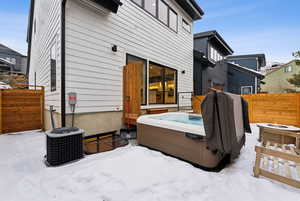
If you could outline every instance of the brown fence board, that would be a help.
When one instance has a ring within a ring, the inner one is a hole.
[[[247,101],[249,105],[249,117],[251,123],[274,123],[292,125],[300,127],[300,93],[289,93],[291,94],[285,93],[287,94],[264,94],[242,95]],[[195,113],[201,113],[200,107],[201,103],[205,96],[198,96],[193,98],[193,109]]]
[[[1,89],[0,92],[0,134],[6,133],[24,131],[29,130],[44,129],[44,87],[39,87],[42,88],[37,90],[21,89]]]

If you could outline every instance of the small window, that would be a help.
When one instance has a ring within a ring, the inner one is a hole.
[[[51,91],[56,91],[56,47],[55,42],[54,44],[51,48],[50,53],[50,85]]]
[[[144,7],[145,5],[145,10],[152,14],[154,16],[156,16],[157,6],[156,0],[147,0],[143,3],[145,4]]]
[[[175,31],[177,32],[177,17],[178,19],[177,12],[176,14],[173,10],[169,9],[169,27]]]
[[[210,58],[213,59],[214,59],[214,49],[211,45],[210,50]]]
[[[190,33],[191,33],[191,26],[188,22],[183,19],[182,21],[183,27],[184,29]]]
[[[34,21],[34,34],[36,34],[36,18]]]
[[[242,86],[241,89],[241,94],[252,94],[252,86]]]
[[[159,0],[159,4],[158,13],[159,20],[160,20],[166,25],[168,25],[168,6],[161,0]]]
[[[292,66],[287,66],[285,67],[284,68],[284,72],[292,72]]]
[[[16,63],[16,59],[15,58],[11,58],[11,63],[15,65]]]
[[[140,6],[142,6],[143,0],[133,0],[133,2],[134,2]]]

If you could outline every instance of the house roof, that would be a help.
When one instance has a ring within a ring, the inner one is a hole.
[[[204,12],[200,7],[195,0],[175,0],[190,16],[193,20],[197,20],[201,19],[204,14]]]
[[[18,52],[0,43],[0,53],[4,51],[6,53],[12,54],[13,55],[25,57],[25,56]]]
[[[227,59],[230,60],[239,59],[254,58],[258,58],[261,62],[261,67],[266,65],[266,59],[265,54],[246,54],[244,55],[236,55],[228,56]]]
[[[0,58],[0,63],[7,65],[14,65],[14,64],[7,60],[6,59]]]
[[[194,41],[195,39],[204,38],[215,38],[221,46],[225,48],[228,53],[229,54],[233,54],[234,51],[233,50],[222,37],[216,30],[212,30],[210,31],[202,32],[194,34]]]
[[[250,69],[246,67],[230,62],[227,62],[227,64],[228,64],[234,68],[235,69],[239,71],[251,74],[259,78],[259,79],[263,79],[265,76],[265,75],[259,72],[252,69]]]

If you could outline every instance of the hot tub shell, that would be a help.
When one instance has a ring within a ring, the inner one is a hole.
[[[171,122],[158,121],[156,126],[151,122],[151,118],[143,117],[142,121],[138,121],[137,126],[137,136],[138,144],[152,149],[157,150],[170,155],[181,159],[200,166],[207,168],[214,168],[218,166],[220,162],[223,158],[209,150],[205,137],[204,128],[202,132],[198,133],[191,133],[192,129],[186,129],[191,125],[185,126],[187,127],[181,129],[180,122],[177,127],[175,123],[173,127],[169,125]],[[176,128],[172,129],[164,128],[164,122],[170,128]],[[196,136],[193,140],[189,135]],[[190,131],[190,132],[183,131],[185,129]]]

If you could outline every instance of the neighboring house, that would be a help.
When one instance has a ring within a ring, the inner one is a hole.
[[[236,78],[238,80],[235,80],[230,84],[229,89],[232,93],[241,94],[255,94],[260,92],[261,81],[264,77],[263,74],[259,73],[262,66],[263,68],[266,64],[265,54],[250,54],[248,55],[241,55],[229,56],[226,58],[227,62],[241,66],[247,69],[249,69],[249,72],[255,72],[254,76],[248,76],[250,75],[243,73],[245,72],[236,72],[230,71],[232,77]]]
[[[27,69],[27,57],[13,50],[2,44],[0,44],[0,71],[3,72],[13,73],[22,74],[26,75]]]
[[[293,77],[293,73],[294,74],[300,73],[300,60],[294,60],[284,65],[283,65],[279,68],[273,71],[268,73],[263,81],[265,83],[262,87],[262,91],[264,92],[271,93],[285,93],[295,91],[299,92],[300,88],[298,88],[288,82],[287,80]]]
[[[136,83],[141,89],[142,109],[163,107],[173,108],[177,107],[177,92],[193,91],[193,21],[200,19],[204,13],[194,0],[104,0],[100,1],[84,0],[31,0],[31,8],[28,35],[28,44],[30,71],[29,75],[30,83],[45,86],[46,128],[50,128],[49,124],[50,120],[49,108],[52,104],[56,110],[55,119],[59,121],[57,126],[70,126],[71,112],[67,100],[68,92],[75,92],[79,95],[76,107],[75,125],[86,130],[88,135],[118,130],[122,127],[123,98],[123,80],[123,67],[127,64],[138,61],[142,64],[142,74],[140,83]]]
[[[220,35],[217,31],[214,30],[195,34],[194,37],[194,91],[195,95],[201,95],[207,93],[211,87],[221,89],[226,91],[227,75],[227,68],[224,64],[223,60],[229,55],[233,54],[233,50],[231,48]]]
[[[281,67],[281,65],[285,64],[284,63],[276,62],[269,61],[271,62],[267,62],[266,66],[261,68],[260,72],[264,74],[265,75],[270,72],[275,70]]]
[[[244,65],[239,65],[238,62],[236,64],[232,58],[240,58],[244,56],[230,56],[234,52],[232,49],[220,35],[217,31],[209,31],[205,32],[194,34],[194,95],[201,95],[205,94],[210,91],[211,87],[217,89],[232,93],[238,94],[255,93],[254,86],[248,84],[248,80],[263,79],[264,77],[261,73],[256,70],[249,68],[248,63],[240,63]],[[247,83],[247,85],[243,84]]]

